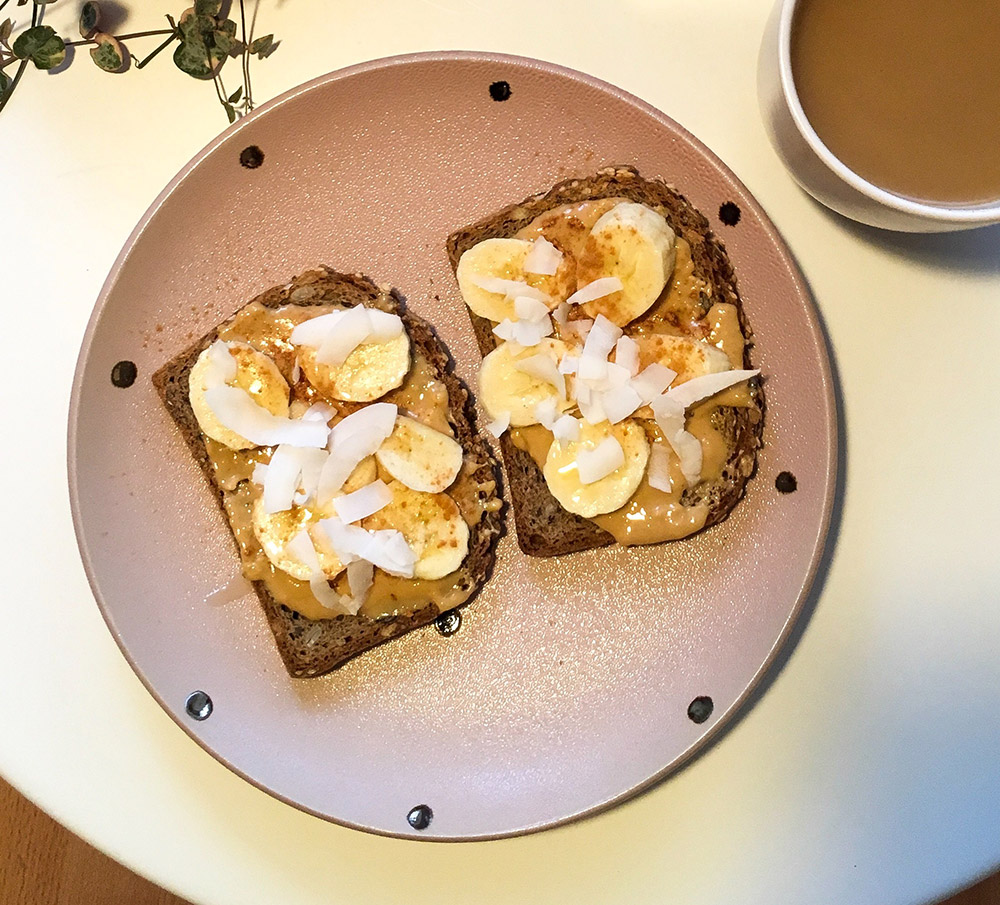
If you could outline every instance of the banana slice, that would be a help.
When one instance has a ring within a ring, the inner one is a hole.
[[[395,428],[375,454],[378,463],[393,477],[413,490],[429,493],[441,493],[454,482],[462,466],[463,460],[463,450],[460,444],[451,437],[407,416],[397,416]]]
[[[414,570],[414,579],[437,579],[451,573],[461,566],[468,552],[469,529],[455,501],[445,493],[432,494],[411,490],[399,481],[394,481],[388,485],[393,497],[392,501],[382,509],[362,521],[362,527],[371,530],[394,529],[401,532],[417,558]]]
[[[355,468],[345,482],[338,495],[342,495],[353,492],[375,481],[378,477],[376,460],[374,456],[369,456],[361,461]]]
[[[575,264],[569,256],[564,255],[553,275],[528,274],[524,271],[524,262],[533,245],[532,241],[520,239],[487,239],[467,250],[459,260],[456,276],[463,299],[474,313],[497,323],[507,320],[516,320],[512,296],[506,293],[488,291],[476,282],[482,279],[499,279],[525,283],[547,296],[549,308],[554,307],[572,292]]]
[[[528,348],[520,348],[504,342],[482,360],[479,379],[481,401],[492,418],[497,419],[506,413],[510,415],[509,425],[516,427],[539,423],[535,411],[538,404],[551,399],[556,403],[557,413],[564,412],[573,406],[573,402],[561,394],[556,385],[536,375],[540,369],[532,368],[535,373],[528,373],[519,369],[516,364],[541,355],[550,358],[556,366],[568,350],[567,344],[557,339],[545,338],[538,345]]]
[[[287,549],[289,543],[305,528],[313,541],[322,570],[327,579],[333,579],[346,568],[330,548],[316,546],[316,540],[310,527],[321,518],[329,517],[330,513],[324,513],[305,508],[296,507],[276,513],[266,513],[259,497],[254,502],[252,509],[252,529],[266,557],[274,566],[300,581],[308,581],[312,576],[312,568]]]
[[[256,403],[274,415],[287,417],[289,412],[289,387],[277,366],[270,358],[246,343],[232,342],[226,345],[236,365],[234,378],[227,381],[228,385],[239,387],[246,391]],[[189,375],[189,400],[202,432],[212,439],[232,449],[248,449],[258,445],[222,425],[206,402],[204,394],[212,380],[212,371],[215,365],[212,359],[213,353],[211,347],[200,354]]]
[[[622,328],[645,312],[659,297],[672,273],[676,257],[676,235],[663,217],[644,205],[623,201],[597,220],[587,240],[577,265],[577,287],[581,288],[602,277],[619,277],[624,287],[583,305],[589,317],[594,318],[600,313]]]
[[[588,518],[617,510],[622,507],[635,492],[643,478],[649,456],[649,444],[644,430],[636,421],[628,420],[616,425],[603,422],[596,424],[580,422],[579,440],[552,443],[542,472],[550,491],[565,509]],[[580,472],[581,463],[589,455],[602,456],[609,448],[614,449],[614,442],[620,447],[619,459],[622,463],[609,473],[588,483],[582,482]]]
[[[297,507],[274,513],[268,513],[264,510],[262,497],[258,497],[253,503],[251,515],[252,529],[268,560],[277,568],[302,581],[308,581],[311,576],[311,567],[286,549],[289,542],[305,527],[316,548],[320,563],[327,578],[335,578],[345,568],[331,548],[323,542],[323,535],[313,530],[317,521],[335,514],[331,509],[322,509],[315,507]],[[353,492],[373,482],[377,476],[377,467],[374,455],[360,462],[348,478],[338,496]]]
[[[322,395],[330,399],[357,402],[374,401],[402,384],[411,366],[410,338],[405,332],[385,342],[363,344],[354,349],[340,367],[333,367],[317,362],[317,349],[304,345],[298,347],[298,362],[309,383]]]
[[[728,356],[720,349],[707,342],[686,337],[663,334],[649,334],[633,337],[638,347],[640,370],[653,363],[663,365],[678,373],[671,386],[676,386],[698,376],[730,370],[732,366]]]

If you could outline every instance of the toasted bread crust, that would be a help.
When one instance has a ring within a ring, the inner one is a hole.
[[[475,417],[467,389],[454,374],[449,353],[426,321],[406,310],[399,295],[382,289],[363,276],[340,273],[325,267],[299,275],[285,286],[271,288],[252,300],[270,309],[290,304],[309,306],[333,303],[348,306],[361,304],[399,314],[415,348],[422,353],[448,391],[448,418],[467,457],[474,465],[469,477],[482,485],[498,485],[498,466],[475,428]],[[435,601],[429,599],[424,607],[406,613],[374,619],[361,615],[338,615],[330,619],[314,620],[301,615],[275,599],[263,581],[252,582],[263,607],[283,661],[293,677],[317,676],[376,646],[433,621],[441,613]],[[153,383],[209,483],[224,514],[225,493],[217,483],[204,439],[189,401],[189,373],[201,352],[217,338],[221,324],[153,374]],[[463,607],[486,581],[493,567],[495,541],[502,529],[501,512],[484,509],[480,521],[470,527],[469,552],[461,571],[470,593]]]
[[[736,307],[745,342],[744,367],[751,368],[752,334],[737,287],[736,278],[722,241],[715,236],[707,219],[675,189],[662,180],[642,177],[633,167],[620,166],[605,169],[590,177],[564,180],[545,192],[508,206],[479,221],[454,232],[446,241],[447,253],[454,272],[464,251],[489,238],[510,238],[544,212],[563,205],[611,197],[623,197],[661,212],[678,236],[689,243],[696,272],[710,287],[710,294],[702,293],[701,310],[693,313],[702,317],[714,303],[730,303]],[[502,435],[500,445],[509,482],[518,543],[524,553],[535,556],[554,556],[609,545],[615,538],[589,520],[564,510],[550,493],[540,469],[528,453],[516,447],[507,434]],[[686,491],[682,501],[690,506],[703,501],[710,506],[705,528],[723,520],[742,497],[747,481],[756,468],[756,453],[761,444],[764,398],[759,379],[751,381],[751,405],[745,408],[719,408],[718,415],[730,454],[719,481],[703,481]],[[490,321],[468,311],[483,357],[499,345]]]

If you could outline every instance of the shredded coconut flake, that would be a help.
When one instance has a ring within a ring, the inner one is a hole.
[[[289,338],[294,345],[305,345],[316,349],[316,361],[331,367],[339,367],[359,345],[366,343],[383,343],[401,335],[403,328],[402,322],[398,315],[359,305],[320,316],[303,322],[295,327]]]
[[[544,354],[537,354],[521,360],[517,360],[513,363],[516,369],[535,377],[553,386],[559,394],[560,398],[566,399],[566,384],[565,377],[560,371],[552,358]]]
[[[336,498],[334,503],[337,516],[345,523],[351,523],[359,521],[379,511],[391,502],[392,494],[387,485],[381,480],[377,480],[351,493]]]
[[[324,608],[337,612],[345,612],[354,616],[360,608],[360,603],[357,607],[353,607],[353,603],[350,598],[341,595],[332,588],[324,574],[320,573],[311,575],[309,581],[310,589],[314,597]]]
[[[506,341],[512,341],[514,337],[514,328],[515,322],[509,319],[504,319],[495,326],[492,331],[498,337]]]
[[[291,419],[273,414],[257,404],[245,390],[227,385],[221,385],[207,388],[204,395],[205,402],[220,424],[257,445],[265,446],[283,443],[305,447],[322,447],[326,444],[329,431],[324,423]]]
[[[550,319],[546,316],[544,320],[534,321],[512,321],[506,318],[493,328],[493,333],[502,339],[515,343],[522,347],[534,347],[544,338],[552,333],[552,325]]]
[[[304,529],[298,532],[285,546],[285,553],[304,565],[314,574],[322,574],[322,570],[317,553],[308,532]]]
[[[702,446],[696,437],[684,429],[685,423],[684,407],[676,400],[670,398],[668,394],[655,398],[651,403],[656,421],[670,446],[678,457],[682,472],[688,485],[693,485],[700,479],[703,461]]]
[[[232,355],[226,342],[217,339],[205,351],[207,366],[204,374],[206,387],[219,386],[226,384],[236,378],[238,367],[236,359]]]
[[[327,333],[316,352],[316,362],[334,368],[340,367],[357,347],[364,343],[372,336],[372,326],[367,311],[363,306],[358,306],[345,312],[344,316],[337,322],[336,328]]]
[[[591,424],[597,424],[607,419],[602,405],[600,394],[591,390],[586,384],[578,381],[575,386],[575,395],[578,406],[585,420]]]
[[[496,419],[486,425],[486,430],[495,437],[498,438],[509,429],[511,413],[507,410],[498,414]]]
[[[321,505],[327,503],[341,488],[346,480],[361,461],[374,453],[392,432],[395,426],[398,406],[386,403],[374,403],[359,410],[338,422],[330,432],[329,447],[330,455],[323,467],[318,480],[317,496]]]
[[[545,275],[551,275],[555,274],[563,258],[563,253],[543,236],[539,236],[534,241],[523,263],[523,268],[526,273]]]
[[[647,474],[647,480],[652,488],[668,493],[672,491],[672,483],[669,466],[669,453],[667,447],[660,443],[655,443],[651,445]]]
[[[648,404],[667,389],[676,377],[676,372],[658,363],[651,363],[629,381],[630,386],[638,393],[644,404]]]
[[[309,469],[310,484],[314,487],[320,470],[327,454],[323,449],[301,449],[285,444],[279,444],[274,451],[264,474],[262,501],[264,512],[274,513],[290,509],[295,502],[295,496],[305,469]],[[309,491],[303,487],[303,493],[307,498]]]
[[[733,370],[703,375],[691,379],[667,391],[666,396],[686,408],[697,402],[743,381],[758,375],[760,370]]]
[[[559,372],[565,375],[569,375],[576,374],[578,370],[579,360],[579,356],[567,353],[560,360],[558,367]]]
[[[537,299],[529,296],[519,296],[514,299],[514,310],[517,320],[539,321],[548,316],[549,310],[545,304]]]
[[[401,532],[391,529],[368,531],[358,526],[346,524],[338,517],[320,520],[316,527],[324,534],[340,560],[347,565],[357,560],[364,560],[390,574],[402,577],[412,578],[417,557],[407,543]]]
[[[558,407],[555,397],[549,397],[536,404],[534,411],[534,415],[538,422],[547,429],[552,430],[558,413]]]
[[[553,327],[550,319],[547,315],[544,319],[537,321],[518,321],[514,323],[513,334],[513,340],[520,345],[526,347],[532,347],[540,343],[542,339],[548,336],[553,332]]]
[[[617,276],[599,278],[582,287],[572,294],[566,301],[572,305],[580,305],[606,296],[624,288],[621,280]]]
[[[347,576],[352,598],[351,602],[354,607],[352,615],[356,614],[366,599],[374,580],[374,565],[359,559],[347,566]]]
[[[619,441],[614,437],[606,437],[594,450],[583,450],[578,454],[576,462],[581,483],[585,485],[594,483],[608,476],[625,464],[624,451]]]
[[[703,454],[701,445],[698,439],[686,430],[678,432],[671,437],[667,437],[667,441],[679,458],[682,472],[688,485],[692,486],[700,480],[703,461]]]
[[[580,421],[571,415],[565,414],[556,420],[551,429],[556,440],[562,443],[578,440],[580,435]]]
[[[581,380],[601,380],[606,376],[608,356],[618,340],[622,335],[622,330],[602,315],[598,315],[588,334],[580,360],[578,374]]]
[[[309,319],[295,326],[290,335],[290,342],[295,345],[306,345],[317,349],[326,337],[336,326],[346,313],[347,308]]]
[[[511,299],[519,297],[530,297],[542,302],[547,302],[549,298],[546,294],[523,281],[512,280],[495,277],[473,276],[470,282],[488,292],[499,294]]]
[[[638,373],[639,365],[639,346],[631,337],[624,335],[618,339],[615,349],[615,363],[627,369],[630,377],[634,377]]]
[[[643,404],[640,396],[631,388],[627,386],[620,386],[604,391],[601,395],[601,405],[608,419],[612,424],[616,424],[633,414]]]
[[[311,421],[321,421],[328,424],[330,420],[338,414],[337,409],[328,403],[320,401],[316,402],[309,406],[301,416],[302,420]]]

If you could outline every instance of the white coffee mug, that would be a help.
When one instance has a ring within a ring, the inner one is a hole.
[[[764,122],[771,141],[788,170],[803,189],[826,206],[851,219],[877,227],[904,232],[941,232],[968,229],[1000,222],[1000,199],[982,204],[929,203],[912,200],[882,189],[861,177],[838,159],[823,143],[806,117],[793,81],[790,48],[793,16],[800,0],[777,0],[766,26],[758,62],[758,95]]]

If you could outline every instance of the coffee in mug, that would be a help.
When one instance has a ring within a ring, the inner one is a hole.
[[[868,183],[917,202],[974,205],[1000,200],[1000,0],[800,0],[795,5],[790,34],[791,74],[801,108],[816,134],[834,156]]]

